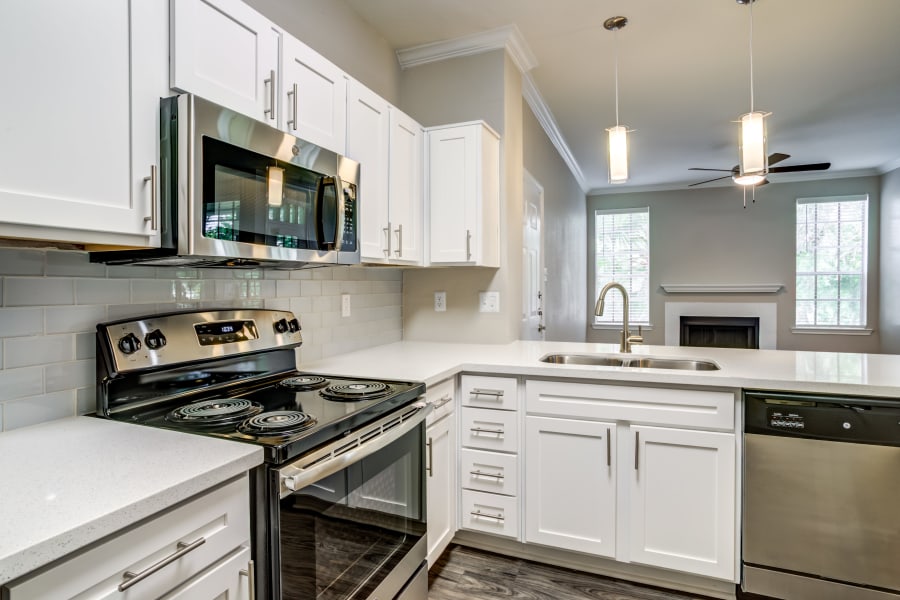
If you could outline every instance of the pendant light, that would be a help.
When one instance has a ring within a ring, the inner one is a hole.
[[[739,147],[739,170],[733,181],[741,185],[748,186],[756,185],[764,181],[768,172],[768,161],[766,143],[766,130],[765,119],[772,113],[765,113],[755,110],[754,101],[753,71],[753,27],[752,6],[755,0],[737,0],[737,4],[748,5],[750,16],[749,54],[750,111],[739,117],[740,130]]]
[[[616,34],[615,51],[615,100],[616,126],[607,129],[608,135],[608,151],[609,183],[613,184],[624,183],[628,180],[628,159],[627,128],[619,123],[618,80],[618,38]],[[625,16],[616,16],[608,19],[604,22],[604,28],[615,33],[626,26],[628,21]]]

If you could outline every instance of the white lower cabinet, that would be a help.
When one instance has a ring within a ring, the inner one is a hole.
[[[426,391],[426,398],[435,408],[426,423],[426,449],[427,557],[429,566],[433,565],[450,543],[457,529],[457,494],[456,478],[458,451],[457,442],[457,417],[454,404],[455,388],[452,378],[431,386]]]
[[[634,562],[724,579],[733,578],[735,558],[735,434],[669,428],[632,426],[631,430],[637,450],[632,468],[628,469],[631,486],[629,559]]]
[[[525,541],[532,542],[609,557],[616,556],[616,510],[615,423],[596,422],[528,416],[526,420],[525,477]]]
[[[251,582],[250,549],[249,481],[246,476],[208,492],[120,534],[115,534],[103,542],[78,552],[33,576],[26,576],[2,588],[4,600],[45,600],[49,598],[110,599],[130,600],[165,598],[248,598]]]
[[[518,528],[519,516],[517,498],[513,497],[464,489],[461,493],[461,527],[468,529],[507,537],[518,538],[519,532]]]

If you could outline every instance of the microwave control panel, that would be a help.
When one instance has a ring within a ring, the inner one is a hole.
[[[340,251],[355,252],[357,248],[357,190],[355,184],[345,183],[343,192],[344,194],[344,203],[343,228],[341,234]]]

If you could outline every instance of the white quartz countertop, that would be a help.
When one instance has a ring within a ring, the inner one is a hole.
[[[0,435],[0,585],[238,475],[264,462],[262,447],[89,417],[73,417],[6,432]]]
[[[748,388],[813,393],[832,393],[883,396],[900,396],[900,356],[871,354],[634,345],[631,357],[645,356],[712,360],[721,367],[716,371],[694,371],[554,364],[543,363],[539,359],[548,353],[618,354],[618,344],[517,341],[507,344],[461,344],[430,342],[399,342],[301,364],[301,370],[324,374],[419,380],[432,384],[461,372],[490,373],[544,377],[595,379],[629,382],[648,382],[677,385]]]

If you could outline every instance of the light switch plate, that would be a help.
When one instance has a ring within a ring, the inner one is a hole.
[[[446,291],[435,291],[434,294],[434,312],[445,312],[447,307],[446,300]]]
[[[342,317],[347,317],[351,316],[351,305],[350,294],[342,294],[341,299],[341,313]]]
[[[494,313],[500,312],[500,293],[497,291],[491,291],[487,292],[479,292],[479,312]]]

